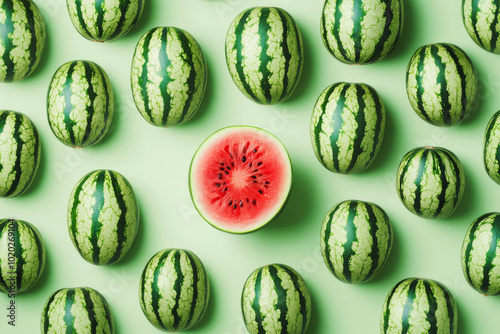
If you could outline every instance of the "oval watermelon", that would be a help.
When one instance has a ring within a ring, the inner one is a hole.
[[[486,128],[484,136],[483,153],[483,160],[485,169],[490,178],[497,183],[500,184],[500,111],[497,111],[493,116],[489,122]]]
[[[500,3],[496,0],[463,0],[461,7],[463,22],[467,32],[474,42],[485,50],[493,53],[500,54],[500,27],[499,23],[500,19]]]
[[[141,308],[147,319],[158,329],[171,332],[178,332],[188,330],[197,325],[204,315],[207,308],[210,292],[209,280],[202,263],[198,257],[190,251],[181,249],[165,249],[155,254],[148,262],[141,276],[139,296]]]
[[[241,12],[231,23],[226,36],[225,49],[227,66],[234,83],[243,94],[255,102],[268,105],[277,103],[285,100],[291,96],[299,81],[303,66],[303,42],[298,26],[288,12],[278,7],[254,7]]]
[[[316,102],[312,115],[310,125],[310,132],[312,144],[316,156],[323,166],[333,172],[345,174],[358,173],[367,169],[375,159],[381,147],[385,130],[385,108],[378,93],[371,86],[360,83],[346,83],[342,82],[331,85],[324,90]]]
[[[206,139],[195,153],[191,163],[189,175],[189,182],[191,197],[196,208],[202,217],[213,226],[224,231],[234,233],[247,233],[261,228],[278,216],[286,203],[291,189],[292,181],[292,171],[290,159],[284,146],[275,136],[262,129],[249,126],[233,126],[219,130]]]
[[[104,70],[94,62],[82,60],[68,62],[59,67],[53,76],[48,90],[47,107],[48,121],[54,135],[64,144],[73,147],[87,147],[98,143],[104,138],[111,124],[114,111],[114,94],[108,77]]]
[[[143,118],[152,125],[166,127],[182,124],[189,121],[199,109],[205,93],[207,81],[207,68],[205,58],[199,45],[192,35],[186,31],[175,27],[157,27],[146,32],[137,43],[132,60],[131,81],[132,92],[135,103]]]
[[[366,282],[373,278],[380,271],[387,261],[392,247],[393,237],[392,225],[387,215],[380,207],[373,203],[353,200],[338,203],[328,212],[323,221],[321,229],[321,248],[324,261],[331,273],[342,282],[354,284]]]
[[[250,334],[272,334],[276,333],[289,334],[302,334],[306,332],[311,318],[311,297],[307,286],[304,280],[295,270],[288,266],[281,264],[271,264],[256,269],[247,279],[244,285],[241,300],[244,321],[247,329]]]

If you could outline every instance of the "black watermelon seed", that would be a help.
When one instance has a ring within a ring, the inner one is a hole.
[[[229,172],[228,171],[224,171],[225,174],[229,175]]]
[[[237,205],[235,203],[233,206],[233,209],[236,209],[237,207]]]
[[[220,187],[222,185],[220,183],[216,183],[215,185],[216,187]]]
[[[258,162],[257,165],[257,166],[261,166],[263,163],[262,162]]]
[[[256,205],[256,201],[257,200],[253,199],[252,204],[255,205]]]
[[[240,207],[243,207],[243,202],[241,200],[239,203]]]
[[[245,163],[246,161],[246,156],[243,156],[242,158],[242,162]]]
[[[263,191],[260,189],[257,191],[261,194],[263,194]]]
[[[222,175],[220,172],[218,175],[218,179],[222,179]]]
[[[219,170],[224,171],[224,168],[222,167],[220,167]]]
[[[252,175],[251,178],[255,179],[258,178],[254,175]]]

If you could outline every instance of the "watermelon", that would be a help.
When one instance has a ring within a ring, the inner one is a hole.
[[[46,36],[45,23],[37,6],[32,0],[0,0],[0,82],[15,82],[27,77],[32,74],[39,64],[43,52]]]
[[[360,83],[348,83],[342,82],[331,85],[322,92],[315,104],[310,123],[310,130],[312,145],[317,158],[324,167],[333,172],[345,174],[359,173],[367,169],[374,161],[381,147],[385,130],[385,109],[380,97],[373,87]]]
[[[411,212],[423,218],[445,218],[450,216],[456,209],[463,195],[465,183],[463,167],[457,156],[450,151],[446,149],[438,147],[418,147],[408,152],[401,161],[397,173],[396,186],[399,197],[406,208]]]
[[[233,126],[219,130],[207,138],[197,150],[192,160],[189,175],[189,184],[192,200],[197,210],[204,219],[213,226],[224,231],[234,233],[246,233],[259,229],[277,217],[287,202],[292,184],[292,171],[290,159],[286,149],[280,141],[272,134],[262,129],[249,126]]]
[[[31,185],[37,173],[40,160],[41,151],[40,140],[36,127],[28,117],[22,113],[6,110],[0,110],[0,197],[15,197],[21,195],[26,192]]]
[[[500,213],[494,212],[490,212],[476,219],[470,226],[464,238],[461,255],[461,262],[464,275],[470,286],[482,294],[487,295],[500,295],[500,273],[499,269],[500,249]]]
[[[118,172],[111,170],[96,170],[84,176],[77,184],[73,190],[69,201],[67,217],[69,234],[76,249],[85,260],[96,265],[110,265],[122,259],[132,245],[137,233],[139,221],[139,211],[136,199],[132,188],[128,181]]]
[[[389,293],[385,300],[381,316],[381,334],[410,333],[424,333],[457,334],[458,315],[456,304],[452,295],[445,286],[435,280],[418,278],[407,278],[397,283]]]
[[[342,282],[355,284],[369,281],[381,270],[387,261],[392,248],[393,236],[392,226],[388,217],[381,207],[373,203],[354,200],[347,200],[336,205],[328,212],[323,221],[321,229],[321,248],[324,261],[331,273]]]
[[[241,299],[243,316],[244,321],[247,329],[250,334],[302,334],[306,332],[311,318],[311,300],[308,288],[304,280],[295,270],[288,266],[281,264],[270,264],[257,269],[249,276],[244,285]]]
[[[150,30],[141,37],[136,46],[132,61],[131,84],[134,101],[142,117],[149,123],[156,126],[167,127],[186,123],[194,116],[201,104],[205,93],[207,81],[207,68],[205,58],[199,45],[192,35],[186,31],[175,27],[159,27]]]
[[[85,38],[93,41],[104,42],[109,42],[118,39],[128,33],[137,23],[143,11],[145,0],[121,0],[117,1],[109,0],[67,0],[67,7],[71,21],[76,30]]]
[[[11,298],[13,294],[26,291],[32,288],[38,281],[45,267],[46,257],[44,242],[38,230],[31,224],[25,221],[13,219],[0,219],[0,291],[8,293]]]
[[[487,51],[500,54],[500,27],[499,23],[500,17],[500,4],[498,1],[490,0],[463,0],[461,7],[463,23],[469,36],[473,39],[475,43]]]
[[[398,0],[326,0],[323,9],[320,22],[322,39],[328,51],[337,59],[347,64],[369,64],[383,59],[394,49],[400,38],[402,30],[404,17],[404,1]]]
[[[76,288],[66,288],[60,289],[51,294],[44,306],[41,316],[41,334],[59,334],[63,333],[86,334],[115,334],[115,329],[113,316],[106,300],[98,291],[88,287],[80,287]]]
[[[464,51],[454,44],[436,43],[420,47],[413,55],[408,65],[406,73],[406,87],[408,98],[413,109],[420,118],[431,124],[439,126],[452,126],[461,123],[470,113],[474,106],[477,90],[478,81],[476,71],[471,60]]]
[[[181,249],[165,249],[155,254],[149,261],[144,269],[140,281],[139,299],[141,307],[145,316],[157,329],[172,332],[178,332],[188,330],[197,325],[204,315],[207,308],[210,292],[209,280],[201,261],[193,252]]]
[[[278,7],[254,7],[241,12],[232,22],[227,32],[225,46],[226,61],[229,72],[237,88],[247,97],[253,101],[261,104],[270,105],[283,101],[291,96],[299,81],[303,66],[303,42],[298,26],[288,12]]]
[[[73,147],[84,147],[94,145],[101,141],[106,134],[112,121],[114,110],[114,95],[109,79],[104,70],[94,62],[82,60],[66,62],[54,73],[48,90],[47,109],[49,124],[56,137],[64,144]]]
[[[497,183],[500,184],[500,110],[493,115],[493,116],[489,122],[485,131],[484,137],[483,154],[483,159],[485,168],[490,178]]]

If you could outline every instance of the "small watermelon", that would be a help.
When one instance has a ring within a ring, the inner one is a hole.
[[[475,69],[471,60],[464,51],[454,44],[437,43],[423,46],[416,51],[409,62],[406,73],[406,87],[408,98],[412,107],[420,118],[431,124],[439,126],[452,126],[461,123],[470,113],[475,103],[478,81]]]
[[[368,202],[349,200],[335,205],[325,216],[321,229],[321,248],[324,261],[332,274],[342,282],[355,284],[368,281],[376,275],[386,263],[392,247],[393,237],[392,225],[386,214],[378,205]]]
[[[342,62],[350,64],[369,64],[383,59],[393,50],[400,38],[402,30],[404,17],[404,0],[361,0],[355,1],[333,0],[326,0],[323,9],[321,17],[321,33],[324,44],[330,53]]]
[[[310,132],[312,144],[316,156],[323,166],[333,172],[345,174],[358,173],[367,169],[375,159],[381,147],[385,130],[385,108],[378,93],[371,86],[360,83],[348,83],[342,82],[331,85],[324,90],[316,102],[312,115],[310,125]]]
[[[483,215],[475,220],[471,225],[465,235],[462,247],[462,253],[461,260],[463,272],[466,279],[470,286],[482,294],[487,295],[500,295],[500,268],[499,264],[500,256],[500,213],[492,212]]]
[[[500,54],[500,27],[499,23],[500,17],[500,2],[493,0],[463,0],[461,6],[463,23],[464,23],[466,30],[475,43],[487,51]]]
[[[395,285],[386,298],[384,304],[381,316],[381,334],[388,334],[411,333],[422,333],[457,334],[458,315],[456,304],[452,295],[445,286],[434,280],[418,278],[408,278],[401,281]]]
[[[106,134],[112,121],[114,110],[114,94],[108,76],[100,66],[93,62],[77,60],[65,63],[54,73],[48,90],[47,109],[49,124],[56,137],[64,144],[73,147],[84,147],[94,145],[101,141]]]
[[[244,95],[255,102],[268,105],[275,104],[286,99],[291,96],[299,81],[303,66],[303,42],[299,28],[289,13],[279,7],[254,7],[241,12],[232,22],[227,33],[225,47],[226,61],[229,72],[235,84]]]
[[[302,334],[306,333],[311,317],[311,300],[308,288],[302,277],[293,269],[288,266],[281,264],[270,264],[257,269],[249,276],[244,285],[241,301],[244,321],[247,329],[250,334]]]
[[[492,180],[499,184],[500,184],[500,110],[493,115],[493,116],[489,122],[485,131],[484,139],[483,152],[483,159],[485,168],[488,174]]]
[[[143,11],[145,0],[121,0],[117,1],[109,0],[67,0],[67,6],[70,18],[76,30],[85,38],[93,41],[104,42],[109,42],[118,39],[128,33],[135,25],[138,21]]]
[[[31,224],[25,221],[12,219],[0,219],[0,291],[8,293],[11,299],[13,294],[26,291],[30,289],[36,284],[44,269],[46,260],[45,246],[42,238],[38,230]]]
[[[287,201],[292,186],[292,171],[290,159],[284,146],[276,137],[263,129],[247,126],[233,126],[219,130],[206,139],[198,149],[192,160],[189,175],[189,183],[192,200],[201,216],[209,223],[215,227],[224,231],[234,233],[247,233],[261,228],[278,216]]]
[[[88,287],[81,287],[77,288],[66,288],[55,291],[48,299],[43,309],[41,317],[41,334],[60,334],[65,333],[84,334],[115,334],[115,329],[113,316],[106,300],[98,291]]]
[[[438,147],[419,147],[410,151],[405,155],[400,163],[397,173],[396,186],[399,197],[407,209],[418,216],[425,218],[445,218],[451,215],[457,207],[463,195],[465,183],[464,173],[462,165],[456,155],[446,149]]]
[[[128,181],[118,172],[110,170],[96,170],[85,175],[76,185],[70,197],[67,217],[69,234],[76,249],[85,260],[96,265],[110,265],[120,260],[130,249],[137,233],[139,221],[139,210],[133,190]]]
[[[0,0],[0,82],[15,82],[27,77],[32,74],[39,64],[43,52],[46,36],[45,23],[36,4],[31,0]]]
[[[187,123],[199,109],[205,93],[207,81],[207,68],[205,58],[199,45],[192,35],[181,29],[173,27],[157,27],[146,32],[137,43],[133,57],[131,75],[131,84],[134,101],[140,113],[147,122],[156,126],[167,127]]]
[[[165,249],[155,254],[148,262],[141,276],[139,294],[140,304],[146,318],[159,330],[171,332],[178,332],[188,330],[197,325],[204,315],[207,308],[210,294],[209,280],[202,263],[198,257],[190,251],[181,249]]]
[[[41,153],[40,139],[36,127],[26,115],[17,112],[6,110],[0,110],[0,197],[15,197],[21,195],[26,192],[31,185],[37,173],[39,165]]]

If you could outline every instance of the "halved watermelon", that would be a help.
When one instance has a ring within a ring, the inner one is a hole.
[[[291,189],[292,179],[292,172],[290,159],[287,151],[283,144],[272,134],[262,129],[249,126],[233,126],[219,130],[206,139],[198,149],[193,158],[190,169],[189,183],[192,200],[199,213],[208,223],[221,230],[232,233],[246,233],[259,229],[277,217],[286,203]]]

